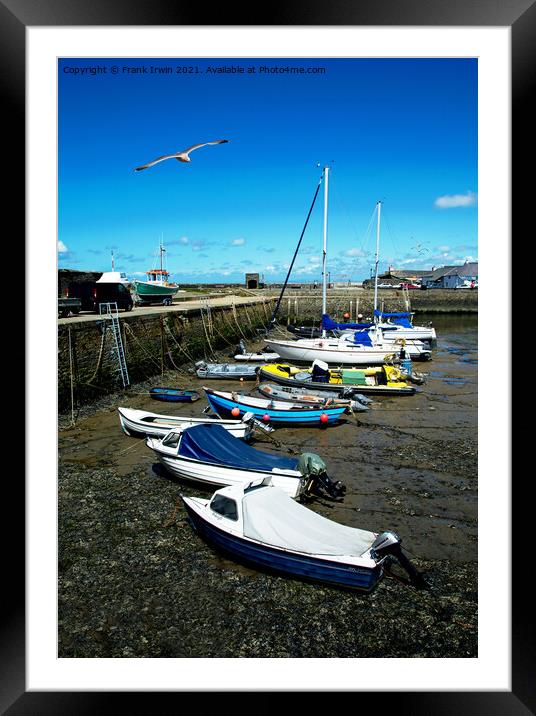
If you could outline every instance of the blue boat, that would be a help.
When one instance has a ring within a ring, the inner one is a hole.
[[[240,561],[295,577],[366,591],[372,590],[381,578],[389,560],[395,557],[406,570],[415,586],[425,586],[422,577],[401,551],[401,539],[393,532],[377,533],[345,526],[325,518],[293,500],[281,490],[271,484],[269,479],[254,480],[247,485],[227,487],[216,491],[210,500],[180,495],[192,525],[201,536],[217,548]]]
[[[189,390],[185,390],[168,387],[156,387],[149,390],[151,398],[161,401],[172,402],[193,402],[199,399],[200,396],[198,392]]]
[[[203,387],[208,401],[212,409],[221,417],[232,417],[237,418],[251,412],[255,418],[265,423],[321,426],[333,424],[339,421],[348,408],[343,406],[317,408],[301,403],[263,399],[239,393],[218,391]]]

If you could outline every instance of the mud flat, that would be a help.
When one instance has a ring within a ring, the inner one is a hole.
[[[429,380],[415,397],[377,398],[370,411],[328,429],[281,429],[255,442],[260,449],[286,453],[317,452],[326,461],[330,474],[346,483],[347,495],[341,504],[320,498],[309,507],[344,524],[376,531],[395,529],[416,565],[424,572],[431,589],[422,592],[388,577],[368,596],[258,571],[226,559],[199,538],[187,521],[178,494],[209,496],[203,489],[179,481],[160,470],[143,440],[125,436],[120,429],[116,407],[122,405],[184,415],[199,415],[206,401],[180,406],[151,401],[147,389],[158,383],[200,388],[200,380],[188,373],[173,373],[82,408],[72,428],[69,415],[59,417],[59,657],[477,657],[477,316],[433,318],[440,338],[433,362],[415,365]]]

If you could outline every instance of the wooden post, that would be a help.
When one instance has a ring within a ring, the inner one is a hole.
[[[287,325],[291,324],[290,323],[290,318],[291,304],[291,300],[289,297],[288,301],[287,314]]]

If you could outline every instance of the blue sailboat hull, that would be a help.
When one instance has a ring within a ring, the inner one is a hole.
[[[293,553],[250,541],[217,528],[202,518],[183,501],[191,523],[200,536],[220,550],[240,561],[281,573],[309,580],[370,592],[382,577],[383,571],[381,565],[370,569],[342,563],[336,563],[302,554]]]

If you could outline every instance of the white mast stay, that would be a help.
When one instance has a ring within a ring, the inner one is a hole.
[[[380,231],[381,209],[381,201],[378,201],[376,205],[377,207],[377,228],[376,247],[375,270],[374,298],[374,315],[373,319],[374,323],[377,323],[377,316],[376,316],[378,292],[378,277],[379,255]]]
[[[327,241],[328,219],[328,182],[329,166],[324,166],[324,178],[325,182],[324,189],[324,212],[323,235],[323,249],[322,272],[323,285],[322,286],[322,316],[327,313],[327,262]],[[322,337],[326,338],[326,330],[322,327]]]

